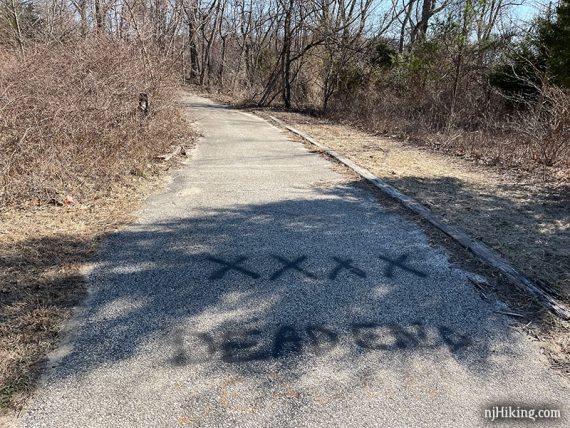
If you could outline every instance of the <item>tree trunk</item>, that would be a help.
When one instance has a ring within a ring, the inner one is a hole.
[[[17,5],[15,0],[11,0],[11,10],[14,22],[14,28],[16,41],[21,53],[24,57],[24,49],[23,38],[20,21],[20,13]]]
[[[195,27],[194,16],[188,18],[188,40],[190,55],[190,65],[191,69],[190,74],[191,79],[193,80],[199,75],[198,52],[195,40],[196,35],[195,34]]]
[[[463,65],[463,58],[469,32],[470,18],[472,7],[472,0],[466,0],[464,11],[462,29],[461,37],[458,49],[458,53],[456,61],[455,73],[449,114],[447,126],[448,131],[452,127],[455,121],[455,116],[459,86]]]
[[[282,64],[283,85],[282,92],[282,98],[286,108],[291,108],[291,42],[292,44],[291,23],[293,11],[294,0],[289,0],[288,10],[286,11],[284,27],[283,55]]]
[[[411,36],[411,42],[413,43],[418,40],[425,40],[425,39],[429,25],[429,21],[433,14],[433,10],[434,0],[423,0],[422,6],[421,17],[419,21],[413,29]]]
[[[104,33],[105,31],[105,12],[101,4],[101,0],[95,0],[95,14],[97,33]]]

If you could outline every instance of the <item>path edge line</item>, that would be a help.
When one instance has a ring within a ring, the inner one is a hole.
[[[377,188],[409,209],[466,248],[486,264],[500,271],[516,286],[532,296],[541,305],[564,320],[570,320],[570,309],[547,292],[540,288],[508,262],[503,256],[480,241],[472,238],[460,228],[444,223],[440,217],[428,208],[421,204],[413,198],[404,194],[369,171],[346,158],[299,130],[270,115],[269,116],[274,122],[319,148],[327,155],[335,159],[365,179]]]

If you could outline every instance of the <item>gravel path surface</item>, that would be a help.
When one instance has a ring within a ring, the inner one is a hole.
[[[313,154],[258,117],[223,107],[201,98],[188,95],[185,100],[204,135],[184,168],[177,172],[168,190],[149,199],[135,224],[107,239],[89,279],[92,292],[70,328],[72,333],[51,361],[49,370],[21,422],[24,427],[166,427],[188,426],[291,427],[308,426],[337,427],[485,426],[484,409],[498,404],[568,410],[569,383],[550,370],[535,343],[509,326],[509,319],[496,313],[498,303],[482,300],[459,267],[451,265],[444,251],[429,244],[420,228],[384,211],[371,194],[352,185],[319,155]],[[560,419],[554,423],[563,426],[568,422]]]

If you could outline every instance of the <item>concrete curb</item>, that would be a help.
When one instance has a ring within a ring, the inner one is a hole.
[[[530,295],[544,307],[564,320],[570,320],[570,309],[551,295],[536,285],[528,278],[521,273],[498,253],[487,246],[483,243],[472,238],[462,230],[454,226],[444,223],[440,217],[414,199],[402,193],[394,187],[383,181],[368,170],[359,166],[352,161],[346,158],[302,132],[290,126],[273,116],[269,116],[274,122],[307,141],[323,150],[324,153],[340,162],[368,181],[373,185],[424,219],[449,236],[461,245],[469,250],[488,265],[501,271],[515,285]]]

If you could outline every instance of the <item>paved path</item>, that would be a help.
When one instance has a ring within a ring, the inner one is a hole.
[[[92,291],[81,316],[76,319],[71,340],[59,352],[21,423],[27,427],[168,427],[173,426],[314,427],[482,426],[484,406],[508,403],[568,409],[569,383],[547,369],[547,363],[533,342],[508,327],[509,320],[495,313],[496,303],[482,301],[459,268],[451,265],[443,249],[431,246],[420,228],[384,211],[374,198],[331,169],[331,164],[255,116],[225,108],[189,95],[185,101],[205,135],[185,167],[177,173],[168,190],[148,200],[137,222],[108,240],[90,277]]]

